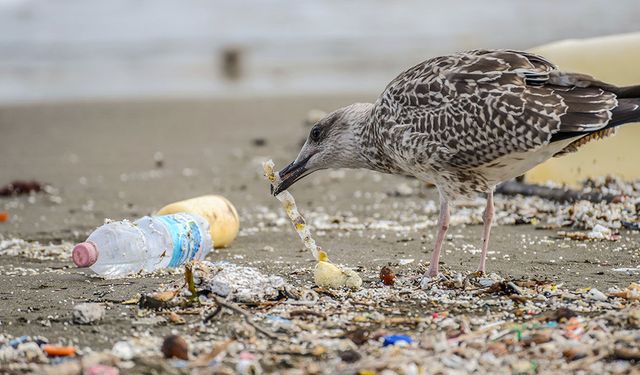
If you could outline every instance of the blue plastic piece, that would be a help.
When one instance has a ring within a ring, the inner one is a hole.
[[[9,341],[9,346],[10,344],[13,348],[17,348],[17,346],[28,341],[30,341],[30,337],[28,336],[20,336]]]
[[[403,342],[407,344],[411,344],[413,341],[411,337],[406,335],[388,335],[384,336],[383,346],[387,346],[394,345],[398,343]]]

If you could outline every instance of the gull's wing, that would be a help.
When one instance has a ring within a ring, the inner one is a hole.
[[[567,139],[559,134],[569,134],[572,138],[597,132],[607,126],[618,103],[615,93],[608,90],[616,88],[587,76],[561,72],[550,62],[538,55],[510,50],[476,50],[427,60],[403,72],[388,85],[375,104],[374,117],[377,122],[377,131],[400,143],[396,147],[423,149],[445,167],[461,170],[468,170],[487,165],[507,155],[530,152],[559,139]]]

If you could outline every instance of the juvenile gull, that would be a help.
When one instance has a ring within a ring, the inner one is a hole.
[[[385,173],[408,175],[436,185],[440,198],[440,212],[435,246],[427,276],[437,276],[441,249],[449,223],[449,200],[479,192],[488,194],[484,217],[482,253],[478,270],[484,272],[494,209],[493,192],[497,184],[520,175],[549,158],[574,151],[584,144],[614,134],[616,126],[640,120],[640,86],[617,87],[584,74],[564,72],[543,57],[525,52],[509,50],[474,50],[430,59],[406,70],[389,83],[375,103],[356,103],[332,112],[314,125],[297,158],[280,172],[283,182],[273,190],[277,194],[313,171],[329,168],[365,168]]]

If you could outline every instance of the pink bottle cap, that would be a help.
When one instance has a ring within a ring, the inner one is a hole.
[[[88,267],[92,265],[97,261],[98,255],[98,250],[94,244],[90,242],[83,242],[78,244],[73,248],[72,255],[73,262],[79,267]]]

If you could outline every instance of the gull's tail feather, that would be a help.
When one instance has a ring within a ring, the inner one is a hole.
[[[589,142],[605,138],[615,134],[617,127],[629,123],[640,122],[640,85],[623,87],[618,87],[608,85],[602,88],[606,91],[615,94],[617,103],[615,107],[610,110],[610,117],[606,126],[591,130],[585,130],[562,132],[555,134],[552,138],[552,142],[557,141],[574,138],[575,140],[553,156],[560,156],[577,151],[578,148]]]

